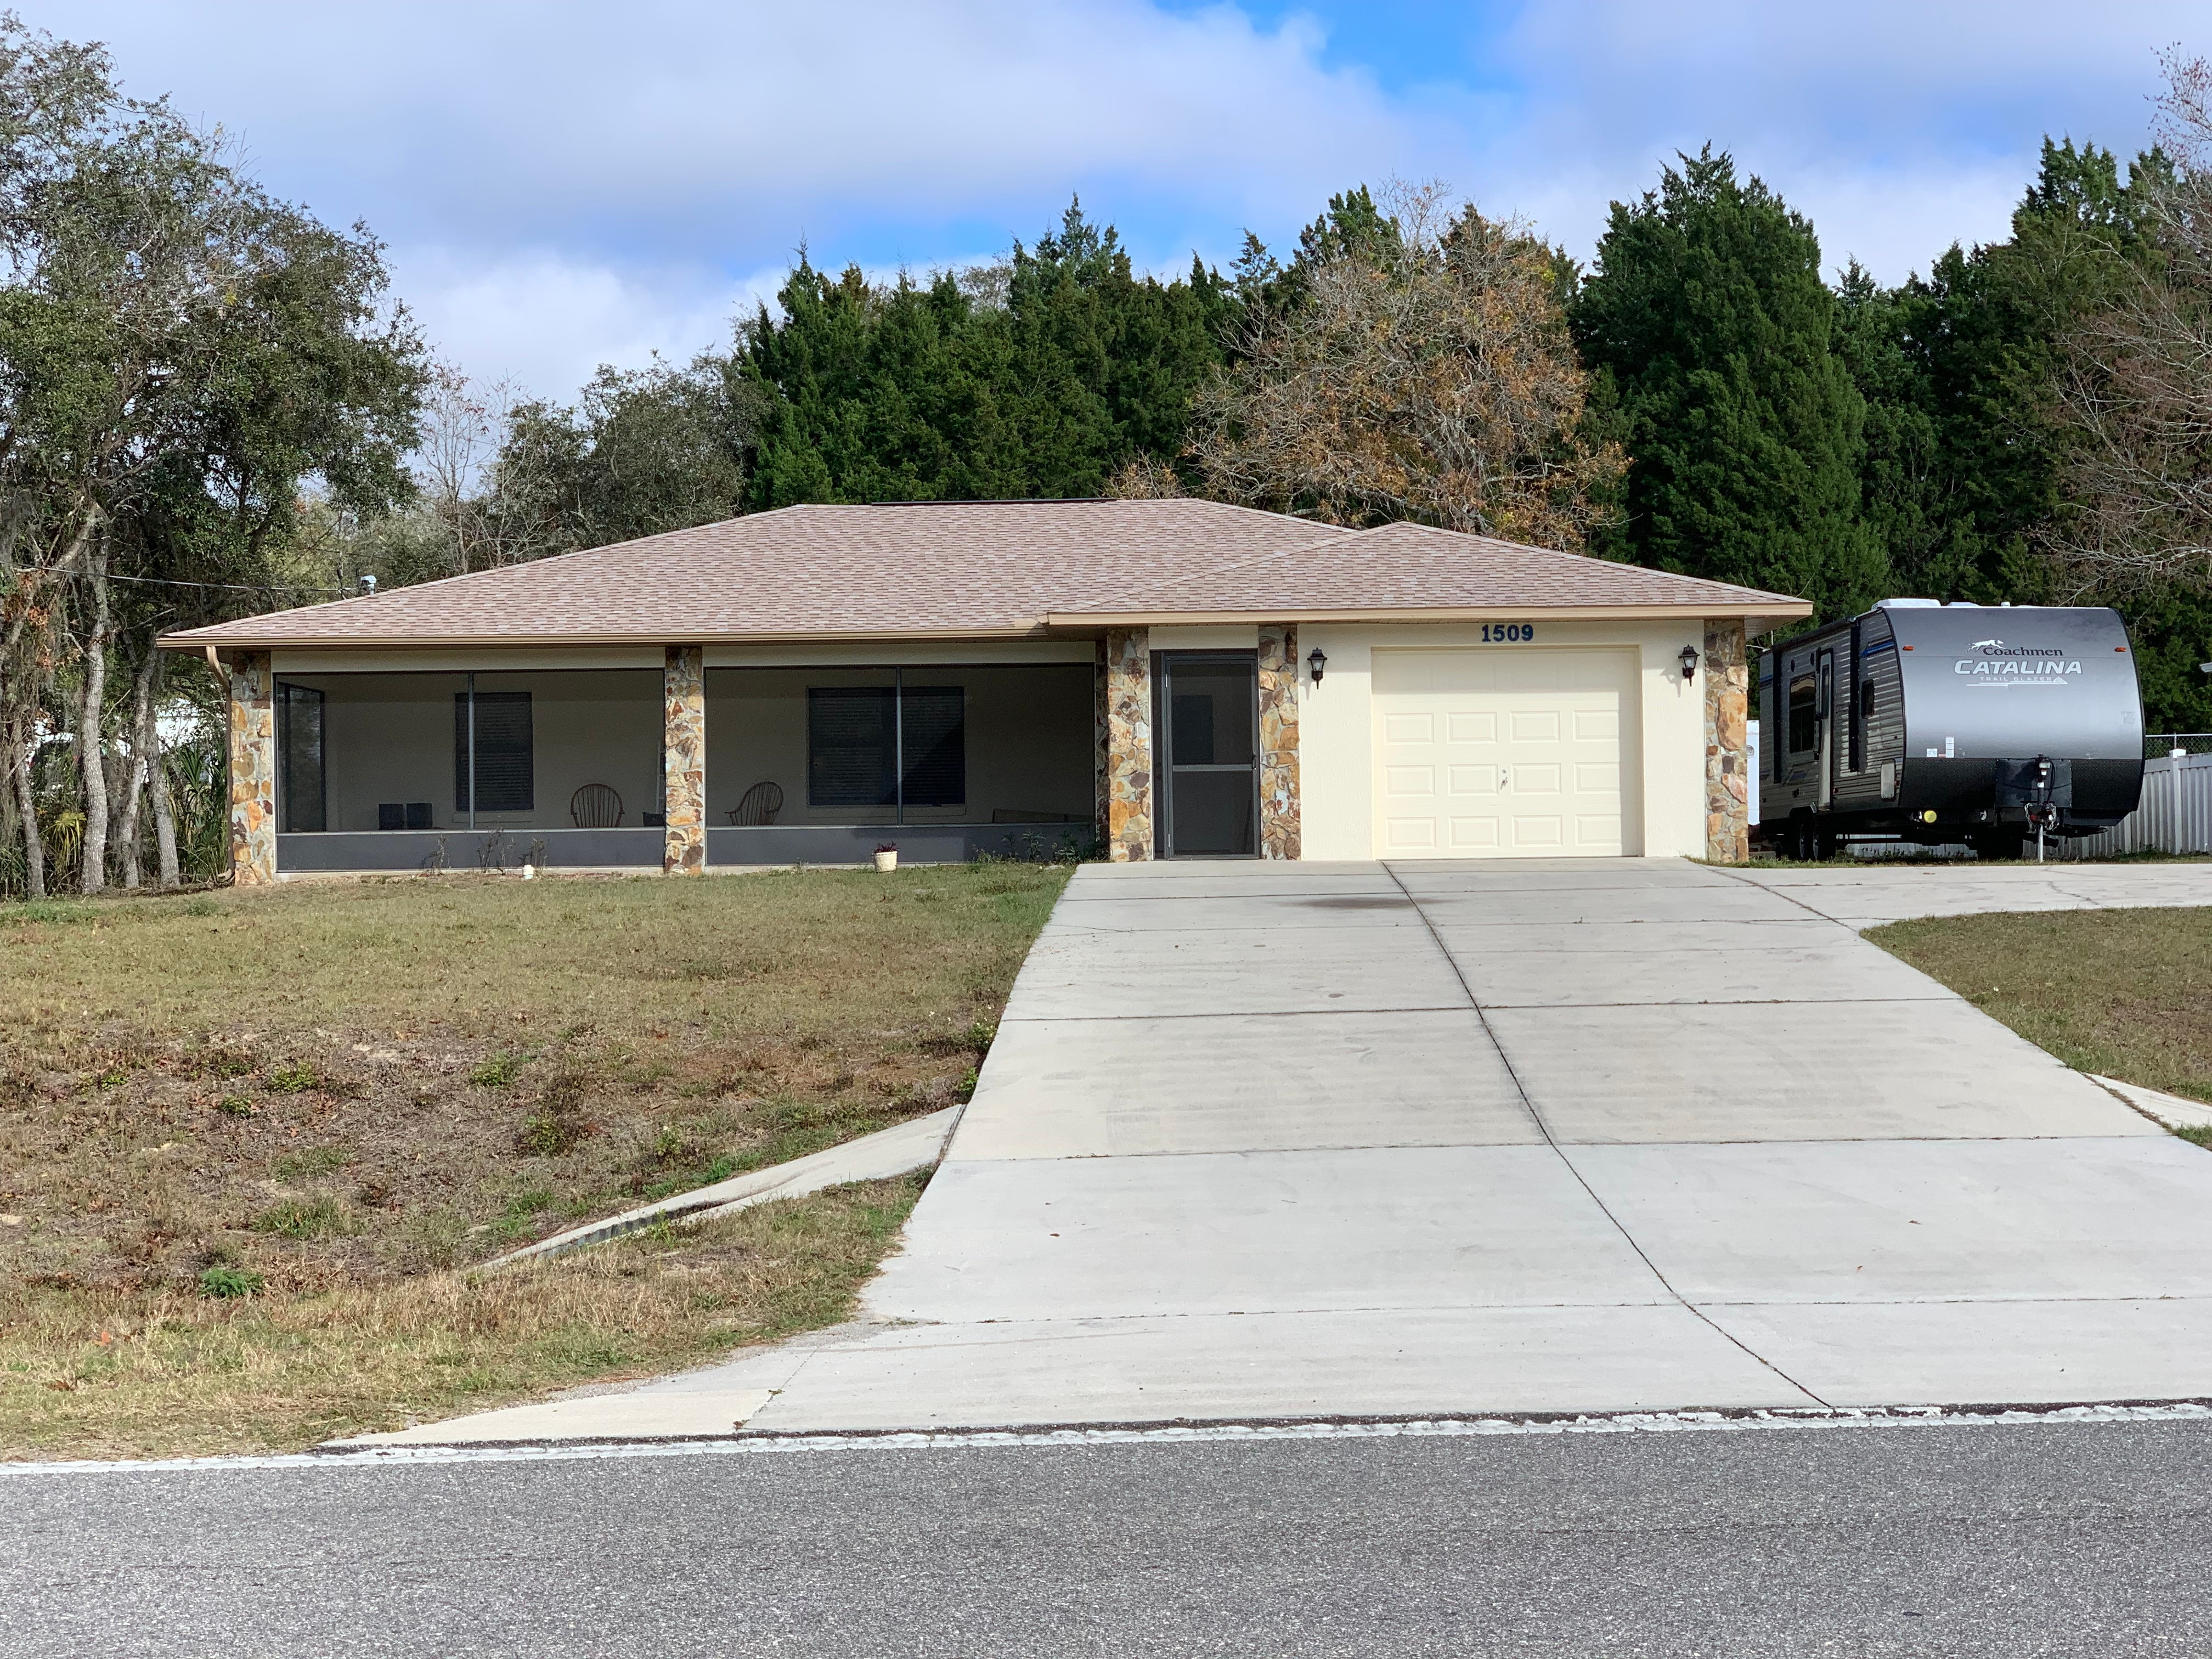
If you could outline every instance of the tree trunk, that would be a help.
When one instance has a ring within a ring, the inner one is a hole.
[[[94,621],[86,642],[83,697],[78,738],[78,760],[85,803],[82,890],[89,896],[105,889],[109,806],[104,758],[104,713],[107,640],[110,619],[105,537],[88,566],[94,599]]]
[[[116,836],[121,868],[121,884],[126,890],[137,890],[141,885],[141,812],[148,776],[148,758],[155,719],[153,685],[158,651],[149,640],[144,655],[134,677],[131,753],[124,799]]]
[[[21,825],[27,864],[26,897],[42,899],[46,894],[45,871],[46,853],[38,818],[33,774],[36,754],[37,720],[35,714],[23,715],[9,724],[7,735],[9,750],[9,771],[12,775]]]
[[[151,702],[155,714],[146,727],[145,756],[149,775],[149,788],[155,824],[159,884],[163,890],[174,890],[181,884],[174,821],[170,799],[158,717],[161,690],[166,680],[167,659],[157,648],[153,653],[156,660]]]

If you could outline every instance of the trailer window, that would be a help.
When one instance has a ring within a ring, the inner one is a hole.
[[[1793,754],[1810,751],[1817,746],[1816,686],[1814,678],[1808,673],[1793,679],[1790,684],[1788,707],[1788,748]]]

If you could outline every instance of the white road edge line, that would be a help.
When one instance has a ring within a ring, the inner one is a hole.
[[[325,1452],[125,1462],[0,1462],[0,1477],[345,1469],[526,1462],[777,1455],[797,1452],[1030,1448],[1048,1449],[1221,1442],[1365,1440],[1749,1431],[1799,1429],[1887,1429],[2133,1424],[2168,1421],[2212,1421],[2212,1400],[2081,1405],[2053,1407],[1793,1408],[1596,1413],[1559,1418],[1452,1417],[1368,1421],[1322,1420],[994,1430],[764,1433],[659,1440],[551,1442],[379,1447]]]

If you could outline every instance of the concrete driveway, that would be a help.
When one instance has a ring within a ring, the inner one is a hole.
[[[2212,866],[1726,872],[1678,861],[1399,866],[1161,865],[1084,868],[1022,973],[977,1094],[896,1257],[867,1296],[868,1326],[660,1386],[777,1390],[749,1420],[757,1429],[1156,1420],[1168,1418],[1887,1404],[2064,1402],[2212,1393],[2212,1161],[1856,934],[1856,926],[1910,914],[2212,901]]]
[[[1860,926],[1917,914],[2212,902],[2212,866],[1847,868],[1737,873],[1668,860],[1402,865],[1160,864],[1083,868],[1022,969],[975,1097],[857,1323],[623,1394],[423,1427],[398,1440],[926,1427],[1315,1416],[2083,1402],[2212,1395],[2212,1159],[1857,935]]]

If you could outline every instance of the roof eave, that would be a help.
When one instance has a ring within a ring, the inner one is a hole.
[[[733,632],[665,630],[641,633],[565,633],[472,635],[349,635],[240,633],[199,629],[161,635],[155,642],[161,648],[189,653],[286,649],[320,650],[624,648],[678,645],[732,645],[1038,639],[1046,633],[1044,623],[1016,627],[890,630],[798,630]]]
[[[1772,625],[1811,616],[1814,607],[1807,601],[1775,597],[1748,600],[1598,605],[1487,605],[1480,606],[1398,608],[1304,608],[1288,606],[1234,610],[1142,611],[1105,612],[1050,612],[1046,625],[1057,629],[1127,628],[1260,623],[1466,623],[1497,620],[1600,621],[1741,617]]]

